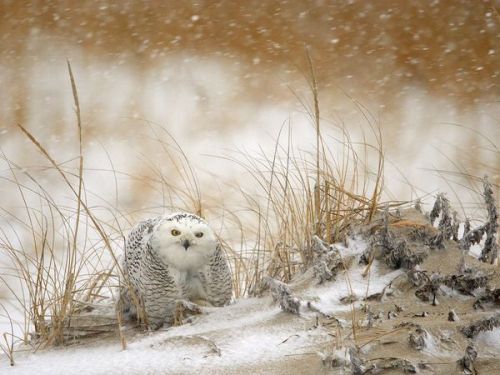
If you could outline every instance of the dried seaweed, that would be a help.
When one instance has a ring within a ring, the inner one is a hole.
[[[334,280],[336,275],[343,267],[343,261],[338,250],[333,246],[329,245],[318,237],[315,234],[312,239],[312,250],[315,255],[313,263],[313,272],[318,284],[321,284],[326,281]]]
[[[486,231],[487,224],[485,224],[480,226],[465,233],[460,242],[460,248],[464,249],[465,250],[469,250],[471,245],[478,244],[479,244]]]
[[[417,373],[417,369],[416,366],[406,359],[398,358],[381,358],[376,360],[376,361],[373,365],[374,367],[370,369],[368,373],[364,372],[367,374],[378,374],[382,370],[397,369],[404,373]]]
[[[365,251],[360,255],[359,262],[357,262],[361,265],[366,265],[370,264],[372,258],[373,250],[375,243],[374,236],[370,237],[369,245]]]
[[[376,318],[376,316],[373,312],[369,306],[368,305],[367,318],[367,328],[371,328],[374,326],[374,322]]]
[[[492,303],[496,306],[500,306],[500,288],[497,288],[492,290],[488,288],[487,288],[482,296],[478,297],[473,305],[474,309],[476,309],[480,308],[484,309],[484,304]]]
[[[452,235],[452,239],[456,242],[460,241],[459,240],[459,231],[460,223],[458,219],[458,214],[454,209],[453,214]]]
[[[496,242],[496,238],[498,225],[498,214],[496,208],[495,201],[493,195],[493,190],[491,185],[486,175],[483,180],[484,194],[485,201],[488,214],[488,222],[485,229],[486,235],[486,240],[479,259],[484,262],[492,264],[494,263],[498,256],[498,246]]]
[[[484,198],[488,216],[488,221],[484,224],[471,230],[470,227],[470,221],[466,219],[464,230],[464,234],[460,242],[460,248],[464,250],[469,250],[471,245],[479,244],[486,233],[486,238],[479,260],[487,263],[494,264],[498,256],[498,247],[496,240],[498,225],[498,214],[496,206],[492,187],[486,175],[483,180]]]
[[[322,362],[324,366],[328,366],[332,368],[343,367],[347,364],[347,361],[342,357],[334,353],[325,354],[323,353],[317,353],[321,356]]]
[[[441,231],[439,231],[434,238],[433,237],[429,243],[429,245],[433,248],[443,249],[445,247],[444,244],[445,236],[443,232]]]
[[[410,346],[417,350],[422,350],[427,347],[426,346],[426,341],[429,336],[428,332],[424,329],[420,327],[417,327],[414,332],[410,332],[408,339]]]
[[[464,233],[468,233],[471,229],[470,219],[468,218],[466,218],[464,224]]]
[[[462,293],[462,294],[471,295],[474,290],[481,287],[486,287],[491,275],[487,275],[479,271],[475,271],[474,269],[470,269],[462,274],[454,274],[448,275],[442,278],[442,284],[447,286]]]
[[[425,271],[412,270],[407,274],[410,280],[415,285],[419,287],[415,293],[416,296],[423,301],[430,301],[433,305],[437,304],[437,295],[440,290],[441,285],[446,286],[463,294],[468,295],[473,295],[473,291],[482,287],[487,287],[491,275],[487,275],[479,271],[473,269],[469,269],[461,274],[452,274],[444,276],[438,273],[434,273],[429,277]]]
[[[389,210],[387,205],[384,210],[384,211],[382,219],[383,220],[381,233],[380,232],[381,244],[383,250],[387,251],[391,249],[393,240],[391,235],[389,231]]]
[[[411,219],[405,221],[404,217],[395,223],[393,228],[390,224],[388,207],[382,213],[382,221],[381,225],[374,227],[378,229],[376,233],[369,237],[370,245],[367,251],[362,254],[360,258],[360,264],[369,264],[374,256],[384,261],[390,268],[397,269],[410,269],[421,263],[428,255],[428,248],[429,239],[433,237],[435,230],[430,226],[416,222]]]
[[[394,319],[398,317],[398,315],[395,311],[389,310],[387,313],[387,320],[389,320]]]
[[[438,194],[436,198],[436,200],[430,213],[430,219],[431,225],[433,225],[435,220],[438,218],[441,212],[442,208],[442,194]]]
[[[423,286],[429,279],[429,278],[426,273],[426,272],[421,270],[418,265],[410,269],[406,274],[408,279],[414,286],[419,287]]]
[[[479,334],[479,333],[484,331],[488,331],[500,326],[500,313],[497,314],[488,318],[484,318],[476,321],[469,325],[464,327],[462,327],[461,331],[465,336],[469,338],[473,338]]]
[[[388,209],[386,208],[383,215],[383,224],[377,240],[382,249],[382,256],[386,264],[393,269],[400,269],[398,268],[410,269],[423,261],[428,254],[426,251],[413,251],[408,243],[405,239],[398,240],[389,230]]]
[[[300,303],[300,299],[299,299],[293,295],[288,285],[278,280],[274,279],[270,277],[265,277],[264,281],[271,290],[274,302],[279,302],[280,308],[284,311],[294,314],[299,315]]]
[[[422,262],[428,256],[427,252],[415,252],[411,250],[408,244],[405,240],[401,240],[397,245],[391,247],[390,251],[387,252],[384,258],[385,261],[388,266],[395,269],[403,268],[406,269],[411,269]]]
[[[364,365],[364,361],[360,358],[358,351],[355,347],[350,347],[349,350],[350,362],[351,366],[351,371],[353,375],[361,375],[366,374],[369,369]]]
[[[415,328],[420,328],[422,327],[418,324],[413,322],[407,321],[402,321],[402,322],[394,326],[395,329],[402,328],[406,328],[410,327]]]
[[[474,367],[474,363],[476,359],[478,354],[473,344],[474,343],[469,343],[462,358],[457,361],[459,365],[463,371],[463,373],[468,375],[472,375],[477,373]]]
[[[414,207],[418,212],[422,213],[421,200],[420,198],[416,200]]]
[[[358,301],[359,298],[354,294],[350,294],[340,298],[339,301],[343,304],[351,304],[357,301]]]
[[[378,374],[385,370],[393,370],[397,369],[404,373],[417,373],[417,368],[409,361],[405,359],[392,357],[380,358],[364,361],[359,355],[359,353],[355,347],[350,347],[349,349],[351,373],[354,375],[361,375]]]
[[[459,318],[455,311],[452,309],[451,309],[448,314],[448,321],[450,321],[454,322],[459,321]]]
[[[418,314],[414,314],[413,317],[424,318],[428,317],[429,315],[430,314],[426,311],[422,311],[422,312]]]
[[[313,252],[317,257],[321,257],[331,251],[330,246],[324,241],[316,235],[312,235],[312,241],[311,248]]]
[[[444,241],[451,239],[458,241],[458,232],[460,223],[458,222],[456,210],[451,215],[451,208],[449,200],[443,193],[439,193],[430,215],[431,225],[433,225],[436,219],[441,215],[441,218],[438,225],[438,233],[429,242],[429,246],[436,248],[444,248]]]
[[[427,279],[426,283],[418,289],[415,293],[416,296],[423,301],[428,301],[432,303],[433,306],[438,304],[437,298],[437,294],[439,289],[443,282],[443,277],[437,273],[433,273],[429,278],[426,273],[422,271],[422,273]]]
[[[449,199],[443,194],[441,194],[441,204],[442,212],[441,219],[438,226],[439,231],[442,233],[444,238],[448,239],[452,238],[453,234],[452,222],[451,209]]]

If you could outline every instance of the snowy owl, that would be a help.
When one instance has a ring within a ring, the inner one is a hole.
[[[132,317],[137,317],[136,304],[138,300],[144,308],[146,320],[151,329],[158,329],[166,322],[171,322],[177,301],[188,301],[216,306],[222,306],[229,303],[232,295],[232,284],[230,271],[225,257],[213,231],[204,220],[194,214],[184,213],[176,213],[142,221],[133,228],[127,239],[122,264],[124,277],[128,279],[129,287],[123,287],[120,296],[121,307],[124,313]],[[130,294],[131,289],[137,298],[133,299]]]

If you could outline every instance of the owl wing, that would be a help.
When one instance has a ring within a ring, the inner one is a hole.
[[[123,267],[124,265],[124,272],[127,272],[129,277],[133,279],[138,276],[139,269],[146,252],[148,240],[153,231],[154,227],[162,217],[155,218],[144,220],[138,223],[131,231],[126,241]]]
[[[175,301],[179,298],[179,292],[172,277],[169,272],[168,267],[160,261],[152,250],[150,239],[157,223],[163,218],[158,216],[157,218],[145,220],[139,223],[133,228],[128,237],[125,249],[124,271],[128,277],[132,287],[143,305],[145,315],[148,324],[151,328],[156,329],[162,325],[164,321],[170,321],[174,306]],[[128,297],[128,302],[125,298],[125,304],[128,304],[131,311],[133,307],[129,297],[124,293],[125,297]]]
[[[144,241],[145,236],[149,233],[151,233],[156,219],[149,219],[140,222],[133,227],[126,240],[124,252],[121,256],[120,265],[122,268],[122,273],[120,273],[120,295],[117,307],[125,314],[129,317],[137,317],[137,308],[136,303],[140,297],[139,289],[140,277],[140,268],[145,254],[145,250],[147,245]],[[134,304],[133,294],[137,297]]]
[[[222,306],[227,304],[230,302],[232,294],[232,281],[231,272],[226,258],[220,244],[217,244],[216,251],[211,257],[208,265],[203,272],[202,278],[204,279],[206,292],[210,303],[214,306]]]

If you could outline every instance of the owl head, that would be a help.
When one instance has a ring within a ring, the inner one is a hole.
[[[157,223],[153,230],[150,240],[151,246],[161,260],[167,265],[183,271],[194,271],[207,264],[210,258],[215,252],[218,243],[214,232],[203,219],[193,214],[185,213],[176,213],[164,217]]]

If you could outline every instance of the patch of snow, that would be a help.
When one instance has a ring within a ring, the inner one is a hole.
[[[484,241],[481,241],[481,243],[472,245],[471,246],[469,250],[469,255],[470,255],[476,258],[479,258],[484,245],[483,244]]]
[[[288,315],[283,319],[285,313],[273,304],[269,298],[242,300],[228,307],[207,309],[208,313],[195,318],[194,323],[169,328],[164,331],[141,335],[139,339],[132,339],[126,350],[122,351],[118,341],[105,344],[66,347],[32,353],[18,353],[16,357],[16,366],[7,368],[7,374],[64,374],[83,371],[87,374],[117,374],[192,373],[198,371],[205,373],[220,373],[221,369],[236,369],[243,364],[260,363],[283,358],[286,354],[300,354],[316,343],[331,340],[326,331],[319,329],[297,330],[297,321],[302,318]],[[3,361],[2,367],[8,365]]]
[[[440,349],[440,346],[433,335],[428,331],[427,332],[426,330],[427,334],[424,339],[425,345],[423,350],[421,350],[427,354],[438,357],[444,356],[448,356],[450,354]]]
[[[350,310],[350,305],[341,303],[340,298],[353,294],[360,299],[373,294],[381,292],[392,280],[403,273],[400,269],[386,273],[382,273],[379,261],[373,261],[369,275],[362,277],[366,266],[356,264],[347,271],[339,274],[335,282],[322,285],[308,291],[306,297],[313,299],[317,298],[319,301],[313,304],[327,315]],[[356,306],[360,304],[359,300],[355,305]]]
[[[476,344],[479,349],[478,352],[481,357],[485,356],[497,358],[500,356],[500,328],[495,328],[492,330],[479,333],[475,341]]]
[[[367,241],[360,236],[359,235],[355,235],[355,236],[347,238],[347,248],[343,247],[338,249],[343,257],[347,255],[359,255],[365,252],[368,246],[368,245]]]

